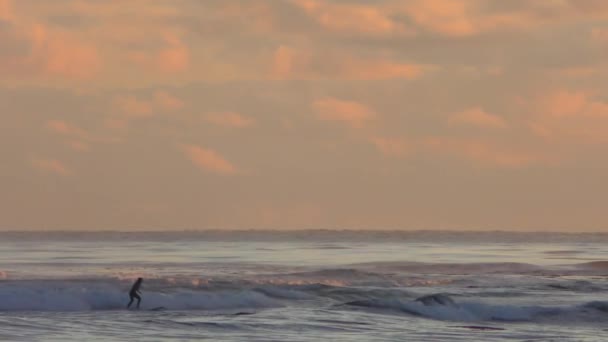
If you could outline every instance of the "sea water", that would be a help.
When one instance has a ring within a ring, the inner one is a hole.
[[[608,234],[403,232],[319,231],[294,232],[218,231],[197,232],[85,233],[68,232],[56,233],[0,233],[0,341],[179,341],[198,340],[223,341],[604,341],[608,338]],[[126,310],[129,289],[136,277],[143,277],[141,310]]]

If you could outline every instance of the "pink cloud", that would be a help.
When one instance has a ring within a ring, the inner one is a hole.
[[[42,159],[36,158],[31,160],[32,166],[39,170],[52,173],[63,176],[67,176],[72,174],[71,170],[64,165],[61,161],[54,159]]]
[[[240,128],[250,126],[254,123],[254,119],[246,117],[238,113],[234,112],[217,112],[215,113],[209,113],[205,116],[205,120],[216,125],[230,127],[236,127]]]
[[[501,117],[497,115],[486,112],[482,108],[478,107],[474,107],[454,114],[449,118],[449,122],[453,124],[465,124],[477,126],[481,127],[496,128],[505,128],[508,126],[505,120]]]
[[[334,121],[344,123],[354,128],[362,128],[369,121],[376,117],[376,113],[370,108],[358,102],[342,100],[334,98],[326,98],[314,101],[312,105],[317,115],[317,118],[324,121]]]
[[[205,148],[194,145],[182,144],[181,148],[188,158],[198,167],[203,170],[224,175],[232,175],[237,173],[238,171],[236,167],[215,151],[210,149]]]

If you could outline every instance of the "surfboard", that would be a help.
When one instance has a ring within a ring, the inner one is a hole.
[[[507,329],[495,327],[489,326],[481,326],[471,325],[469,326],[451,326],[454,327],[461,328],[465,328],[473,330],[481,330],[498,331],[502,331]]]

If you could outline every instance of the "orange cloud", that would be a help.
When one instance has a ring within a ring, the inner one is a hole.
[[[347,124],[354,128],[361,128],[369,121],[376,117],[376,113],[368,107],[358,102],[341,100],[333,98],[325,98],[315,101],[312,105],[317,114],[317,118],[324,121],[333,121],[342,122]]]
[[[608,143],[608,102],[601,101],[595,98],[594,93],[578,90],[559,90],[541,96],[526,104],[531,114],[528,124],[532,132],[536,135],[552,142],[566,141],[570,143],[603,144]]]
[[[342,77],[346,79],[376,80],[387,79],[416,79],[422,76],[425,72],[434,68],[432,66],[417,64],[400,63],[384,60],[360,60],[346,58],[342,60],[341,68],[342,72]]]
[[[32,51],[34,59],[42,59],[48,73],[58,75],[74,78],[81,78],[85,79],[93,77],[101,68],[101,61],[99,57],[95,46],[77,40],[68,34],[59,31],[55,32],[50,32],[43,26],[37,25],[32,29],[33,47]]]
[[[391,138],[375,137],[371,137],[370,141],[382,154],[386,156],[397,157],[402,157],[406,156],[412,152],[412,147],[404,139],[398,138]]]
[[[545,6],[536,6],[532,3],[514,7],[508,10],[494,11],[489,10],[491,2],[480,0],[453,0],[449,1],[437,0],[413,0],[405,2],[396,2],[392,6],[396,13],[402,13],[410,17],[413,22],[423,29],[442,35],[452,37],[463,37],[475,35],[488,31],[510,29],[520,30],[535,27],[553,21],[557,21],[579,12],[571,7],[567,2],[556,2],[550,3]],[[553,16],[546,16],[547,7],[551,9]]]
[[[508,126],[505,120],[501,117],[497,115],[486,112],[482,108],[478,107],[474,107],[454,114],[449,118],[449,122],[453,124],[467,124],[481,127],[498,128],[505,128]]]
[[[300,74],[310,66],[310,54],[295,49],[288,46],[281,45],[276,50],[273,56],[273,74],[280,79],[287,79],[295,75]]]
[[[357,4],[341,4],[336,2],[332,3],[319,0],[295,0],[296,4],[315,19],[322,27],[332,31],[365,34],[413,33],[402,24],[396,21],[380,6]]]
[[[190,53],[188,47],[175,35],[166,33],[164,36],[164,40],[167,46],[159,52],[157,60],[158,65],[161,71],[172,73],[173,72],[180,72],[184,71],[189,67],[190,61]]]
[[[430,137],[422,140],[421,146],[434,153],[445,154],[449,154],[464,158],[484,164],[507,167],[523,167],[542,160],[540,158],[526,151],[521,151],[497,146],[492,143],[469,139],[444,138],[440,137]]]
[[[73,140],[74,141],[70,141],[68,144],[69,147],[76,151],[88,151],[89,149],[89,145],[86,143],[81,141]]]
[[[58,120],[51,120],[47,122],[47,127],[51,130],[59,134],[68,135],[83,139],[88,139],[89,136],[87,132],[83,129],[68,123],[64,121]]]
[[[12,4],[10,0],[0,0],[0,20],[8,21],[12,21],[14,18],[14,16],[12,8]]]
[[[242,116],[241,114],[234,112],[218,112],[214,113],[210,113],[205,116],[205,120],[209,122],[220,126],[233,127],[238,127],[240,128],[249,126],[253,124],[254,120],[250,118]]]
[[[184,105],[183,101],[167,92],[163,91],[157,91],[154,96],[154,100],[157,105],[164,109],[169,110],[177,110],[182,109]]]
[[[194,145],[189,145],[183,144],[181,148],[188,158],[198,167],[203,170],[225,175],[232,175],[237,173],[237,168],[215,151]]]
[[[436,32],[451,36],[464,36],[474,34],[477,30],[476,25],[473,20],[469,17],[471,2],[456,0],[452,1],[432,0],[415,0],[404,3],[404,11],[409,14],[414,21],[421,26]]]
[[[38,169],[43,171],[52,173],[63,176],[67,176],[72,174],[71,170],[64,165],[61,161],[54,159],[40,159],[36,158],[31,160],[32,166]]]
[[[117,108],[121,111],[124,116],[131,118],[142,118],[151,116],[153,111],[152,105],[149,102],[137,99],[135,96],[122,96],[115,99],[114,103]]]
[[[545,115],[558,117],[577,116],[608,116],[608,112],[606,110],[606,103],[598,101],[591,100],[591,94],[584,91],[579,91],[559,90],[543,97],[540,102],[542,114]]]
[[[416,79],[421,77],[426,73],[436,69],[437,66],[412,63],[397,62],[382,58],[359,58],[339,53],[335,54],[324,52],[313,53],[309,50],[281,45],[275,51],[273,55],[272,74],[279,79],[329,79],[362,80],[403,79]]]
[[[22,43],[28,47],[22,50],[15,50],[10,53],[0,57],[0,68],[6,75],[15,77],[19,80],[46,80],[50,78],[54,79],[85,80],[90,79],[101,70],[102,62],[98,54],[97,49],[93,44],[78,39],[76,34],[70,31],[51,28],[39,23],[31,24],[27,21],[13,15],[7,7],[7,3],[3,3],[1,10],[6,12],[1,14],[5,18],[13,21],[12,29],[7,31],[10,39]]]
[[[592,29],[592,37],[596,42],[603,43],[608,43],[608,28],[598,28],[600,27]]]
[[[186,71],[190,66],[190,49],[177,35],[165,31],[162,35],[164,46],[155,52],[146,52],[138,50],[130,51],[126,53],[126,58],[138,66],[166,73],[180,73]]]

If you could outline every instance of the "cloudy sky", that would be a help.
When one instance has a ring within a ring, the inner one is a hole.
[[[600,0],[254,0],[0,0],[0,229],[191,229],[220,228],[482,229],[608,231],[608,1]]]

